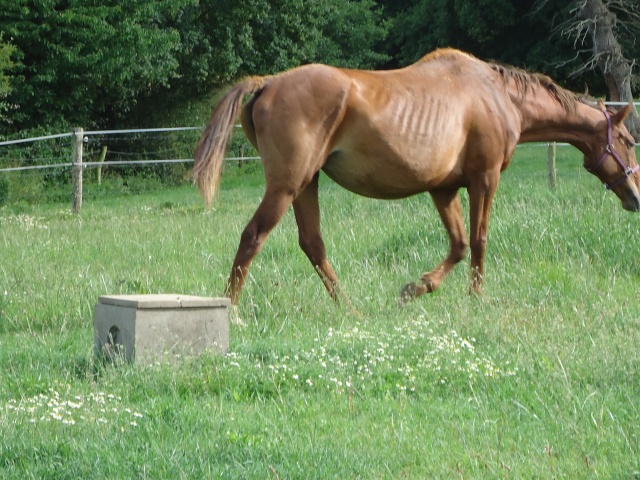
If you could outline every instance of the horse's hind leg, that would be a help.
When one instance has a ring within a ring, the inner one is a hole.
[[[422,295],[436,290],[442,281],[459,261],[464,257],[468,244],[462,213],[462,209],[459,196],[456,190],[445,190],[441,191],[432,191],[431,194],[449,236],[450,242],[450,250],[448,256],[433,270],[422,275],[420,283],[409,283],[401,291],[400,295],[401,301],[407,301]]]
[[[318,180],[319,174],[316,174],[313,179],[294,201],[293,206],[299,233],[299,245],[304,252],[319,275],[331,297],[337,301],[338,281],[337,277],[327,258],[324,243],[321,236],[320,225],[320,213],[318,199]]]
[[[269,233],[278,223],[286,212],[293,200],[292,194],[281,191],[267,188],[264,197],[252,218],[242,233],[237,253],[233,263],[225,294],[234,305],[238,304],[239,297],[251,263],[254,258],[260,251]]]

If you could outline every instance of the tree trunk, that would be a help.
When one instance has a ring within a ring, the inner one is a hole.
[[[610,95],[610,100],[626,102],[633,101],[630,82],[632,73],[631,65],[623,55],[622,48],[615,35],[615,29],[617,22],[617,16],[611,12],[603,0],[581,0],[576,11],[576,20],[584,23],[592,38],[593,44],[593,55],[595,62],[603,73]],[[627,118],[626,123],[628,129],[636,139],[640,142],[640,119],[635,108]]]

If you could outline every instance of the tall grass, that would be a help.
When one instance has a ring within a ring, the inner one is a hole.
[[[101,294],[174,292],[196,295],[217,295],[223,288],[242,228],[255,209],[263,190],[259,168],[230,169],[224,176],[221,196],[213,211],[205,211],[194,188],[178,188],[145,195],[89,201],[78,218],[62,203],[0,210],[0,478],[640,478],[640,328],[636,293],[640,286],[637,248],[638,218],[622,210],[618,201],[581,168],[577,152],[559,148],[559,187],[552,193],[546,185],[543,148],[520,148],[495,198],[489,234],[484,295],[468,296],[468,261],[462,262],[437,292],[399,309],[397,299],[400,287],[434,266],[445,254],[449,242],[427,195],[389,203],[356,197],[323,179],[321,186],[322,226],[330,258],[355,309],[333,305],[299,247],[293,215],[288,213],[253,264],[238,313],[245,325],[232,325],[230,353],[224,357],[203,355],[178,365],[103,366],[93,358],[93,306]]]

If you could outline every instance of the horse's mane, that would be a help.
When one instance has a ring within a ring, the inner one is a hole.
[[[521,94],[525,94],[531,89],[538,86],[547,91],[551,97],[559,103],[566,112],[573,113],[576,108],[576,104],[585,102],[582,98],[574,93],[561,87],[549,77],[543,74],[537,73],[530,73],[518,68],[496,63],[489,63],[490,68],[499,74],[505,82],[512,80]]]

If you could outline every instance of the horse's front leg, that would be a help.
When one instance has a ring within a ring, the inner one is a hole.
[[[450,250],[448,256],[431,271],[422,275],[421,280],[418,284],[414,283],[409,283],[401,290],[400,299],[404,302],[435,290],[458,262],[464,257],[468,244],[463,220],[461,203],[457,190],[441,190],[430,192],[449,236],[450,244]]]
[[[487,172],[486,174],[477,178],[468,188],[470,203],[470,237],[471,259],[471,276],[470,293],[480,293],[484,277],[484,258],[486,250],[488,228],[490,212],[494,195],[496,191],[499,181],[499,173]]]

